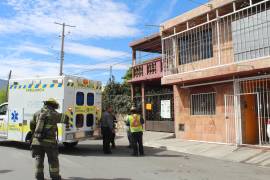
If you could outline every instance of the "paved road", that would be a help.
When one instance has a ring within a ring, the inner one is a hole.
[[[68,150],[60,146],[60,154],[61,173],[64,179],[71,180],[265,180],[270,178],[270,168],[259,167],[238,163],[234,163],[184,154],[168,151],[161,149],[145,148],[146,157],[130,157],[130,151],[126,146],[125,138],[121,137],[117,140],[118,146],[113,152],[113,155],[103,155],[101,151],[101,141],[97,140],[87,141],[78,145],[76,149]],[[28,146],[23,144],[8,142],[0,142],[0,180],[32,180],[34,171],[33,168],[33,159],[31,158]],[[46,164],[46,176],[48,179],[48,168]]]

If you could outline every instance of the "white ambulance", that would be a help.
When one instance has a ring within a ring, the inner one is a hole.
[[[101,82],[89,80],[84,78],[71,76],[55,76],[53,77],[45,77],[26,79],[11,79],[9,82],[9,88],[8,103],[0,104],[0,138],[5,140],[27,142],[31,139],[30,124],[34,113],[41,109],[44,101],[53,98],[57,100],[60,106],[57,112],[64,113],[70,117],[70,127],[66,129],[65,124],[58,124],[58,141],[67,146],[75,146],[80,141],[90,138],[93,134],[97,123],[101,115],[101,91],[102,87]]]

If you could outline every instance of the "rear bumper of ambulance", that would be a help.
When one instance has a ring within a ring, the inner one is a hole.
[[[90,130],[92,131],[88,131],[72,132],[68,133],[68,132],[64,135],[65,137],[63,138],[63,142],[70,142],[83,141],[91,138],[92,136],[93,138],[94,131]]]

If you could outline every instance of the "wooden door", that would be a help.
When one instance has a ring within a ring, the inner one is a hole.
[[[257,95],[253,94],[247,94],[249,95],[244,95],[241,97],[242,105],[241,107],[243,124],[243,143],[248,144],[258,144],[259,142],[259,141],[258,120],[256,111]]]

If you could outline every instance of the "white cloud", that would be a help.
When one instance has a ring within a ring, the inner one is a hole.
[[[8,4],[15,10],[16,14],[13,18],[0,18],[0,33],[11,33],[28,32],[40,35],[57,34],[61,31],[61,28],[53,22],[65,22],[69,24],[77,26],[71,30],[73,37],[80,38],[105,37],[122,37],[133,36],[137,34],[139,30],[134,27],[137,20],[137,16],[131,13],[125,4],[111,0],[56,0],[58,1],[50,0],[7,0]]]
[[[130,54],[122,51],[116,51],[108,49],[98,47],[76,43],[66,43],[65,48],[66,53],[74,54],[88,57],[97,59],[101,59],[123,57],[128,57],[129,55]]]
[[[23,44],[25,45],[21,45],[17,47],[11,49],[14,49],[20,52],[21,53],[26,52],[35,53],[33,54],[48,55],[52,55],[52,53],[51,53],[45,48],[39,47],[38,45],[30,44],[26,45],[28,44]]]
[[[51,62],[36,60],[28,59],[16,58],[12,58],[10,59],[0,59],[0,66],[2,70],[0,72],[0,78],[5,79],[7,77],[9,70],[12,70],[12,77],[15,78],[33,77],[36,76],[43,76],[58,75],[59,71],[59,63],[57,62]],[[101,63],[92,65],[80,64],[74,64],[68,63],[64,65],[64,72],[67,74],[79,74],[77,75],[83,74],[87,72],[102,70],[109,70],[110,65],[114,62],[109,62],[111,63]],[[118,64],[113,66],[114,71],[115,70],[126,70],[131,65],[125,64]]]

